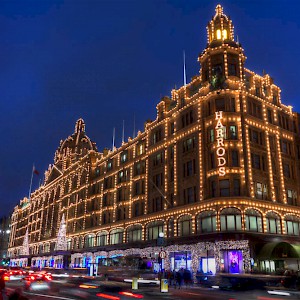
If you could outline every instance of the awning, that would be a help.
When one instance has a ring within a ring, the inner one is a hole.
[[[300,245],[285,243],[287,242],[271,242],[273,243],[268,243],[263,246],[260,251],[257,257],[260,260],[273,260],[280,259],[293,258],[300,259]]]

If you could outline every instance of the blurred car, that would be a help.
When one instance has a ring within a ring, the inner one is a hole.
[[[24,278],[24,288],[25,290],[34,291],[48,290],[51,288],[50,283],[52,280],[52,275],[47,273],[32,273],[30,274]]]
[[[27,274],[27,272],[20,269],[21,270],[5,270],[4,275],[3,273],[4,279],[5,281],[9,281],[20,280],[24,278]]]
[[[60,289],[59,294],[63,296],[71,296],[82,299],[111,299],[118,300],[141,299],[145,297],[142,294],[138,293],[133,293],[127,285],[119,282],[99,281],[92,279],[81,277],[73,278],[67,281]]]

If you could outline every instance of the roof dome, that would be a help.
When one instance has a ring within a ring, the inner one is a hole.
[[[74,133],[63,141],[61,141],[59,146],[55,153],[54,163],[57,164],[65,159],[69,158],[73,161],[75,161],[79,158],[84,156],[91,150],[98,151],[95,143],[91,141],[89,137],[85,133],[85,125],[84,120],[80,118],[76,123]]]

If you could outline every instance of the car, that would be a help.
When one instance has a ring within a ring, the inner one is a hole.
[[[118,282],[104,281],[99,281],[94,279],[82,277],[76,278],[70,278],[67,282],[63,284],[59,290],[59,294],[62,296],[66,296],[75,297],[81,299],[111,299],[118,300],[141,299],[145,297],[141,294],[132,292],[129,285]]]
[[[23,279],[24,281],[24,288],[25,290],[34,291],[39,291],[44,290],[42,291],[49,290],[51,289],[50,283],[52,279],[52,275],[47,273],[34,273],[30,274]]]

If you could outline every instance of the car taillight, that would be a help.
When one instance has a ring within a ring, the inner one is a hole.
[[[131,292],[119,292],[119,294],[125,296],[135,298],[140,299],[144,298],[144,296],[140,294],[136,294]]]
[[[4,275],[3,279],[4,277],[4,281],[9,281],[10,277],[6,275]]]
[[[118,297],[102,293],[97,293],[96,296],[101,297],[106,299],[115,300],[120,300],[120,297]]]

